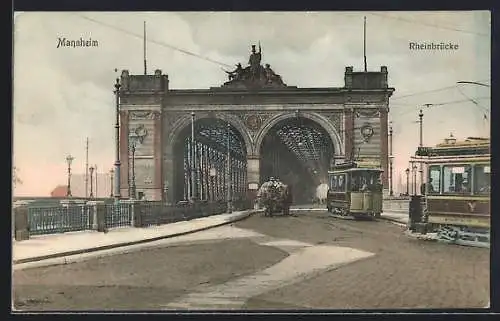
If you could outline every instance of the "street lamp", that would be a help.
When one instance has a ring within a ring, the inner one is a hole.
[[[115,191],[114,193],[116,203],[121,199],[120,190],[120,165],[121,167],[120,158],[120,125],[119,121],[120,111],[120,87],[121,87],[119,78],[117,78],[114,86],[115,88],[114,93],[116,97],[116,109],[115,114],[116,112],[115,133],[115,168],[114,172],[115,172],[115,185],[114,187]]]
[[[226,173],[226,177],[227,187],[226,185],[227,191],[227,211],[228,213],[232,213],[231,191],[231,187],[230,166],[230,132],[231,128],[229,127],[231,126],[228,122],[227,127],[226,135],[227,137],[227,160]]]
[[[393,138],[393,132],[392,123],[389,130],[389,167],[390,165],[389,174],[390,177],[389,182],[389,195],[392,196],[393,196],[393,151],[392,152],[393,146],[392,140]]]
[[[93,196],[93,177],[94,167],[91,166],[89,169],[90,179],[90,193],[89,197],[92,198],[93,198],[94,194]]]
[[[95,196],[96,198],[100,197],[98,195],[98,173],[97,169],[98,171],[97,165],[94,165],[95,179]]]
[[[211,188],[211,193],[210,197],[213,202],[215,198],[215,186],[214,182],[216,174],[216,169],[213,167],[211,167],[209,171],[210,180]]]
[[[67,195],[65,196],[70,197],[72,196],[71,187],[71,166],[72,162],[74,159],[75,158],[70,155],[69,154],[66,158],[66,159],[68,166],[68,178]]]
[[[136,143],[136,139],[133,137],[131,137],[130,146],[132,155],[131,164],[132,175],[129,193],[131,199],[135,199],[136,197],[136,191],[135,172],[135,159]]]
[[[410,170],[408,167],[405,171],[406,175],[406,194],[408,197],[409,193],[409,174]]]

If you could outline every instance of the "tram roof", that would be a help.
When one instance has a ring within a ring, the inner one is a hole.
[[[356,168],[342,168],[330,170],[327,172],[330,174],[342,172],[359,172],[364,171],[364,172],[368,171],[377,172],[383,172],[383,170],[379,168],[372,168],[358,167]]]
[[[360,160],[356,161],[349,161],[342,163],[335,164],[331,170],[329,171],[331,172],[336,171],[334,172],[351,170],[356,171],[368,171],[366,170],[378,171],[382,172],[383,171],[380,167],[378,163],[371,160]]]
[[[456,157],[470,156],[468,157],[490,156],[490,138],[473,137],[469,137],[463,141],[457,141],[451,134],[450,137],[445,139],[443,143],[438,144],[433,147],[418,147],[415,156],[428,157],[433,159],[443,157]]]
[[[491,163],[491,154],[476,154],[474,155],[452,155],[442,156],[420,157],[411,157],[412,161],[414,161],[418,163],[422,162],[428,164],[440,164],[463,163]]]

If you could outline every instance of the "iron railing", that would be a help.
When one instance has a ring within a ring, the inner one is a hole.
[[[132,218],[132,204],[128,203],[120,203],[116,204],[105,204],[106,209],[105,216],[105,226],[108,228],[112,228],[130,226]]]
[[[41,207],[28,207],[28,215],[29,235],[37,235],[59,233],[74,231],[88,230],[92,228],[93,218],[90,205],[80,205],[76,206]]]
[[[227,211],[227,204],[224,202],[205,202],[202,201],[194,203],[180,203],[173,205],[162,206],[161,204],[156,204],[152,202],[142,202],[136,205],[136,216],[140,218],[141,222],[140,223],[141,226],[148,226],[165,224],[194,219],[224,213]]]
[[[100,205],[90,204],[68,204],[56,206],[34,207],[28,205],[28,217],[29,235],[37,235],[89,230],[93,229],[97,206],[105,206],[104,220],[106,228],[113,228],[130,226],[143,227],[166,224],[226,213],[227,209],[227,203],[223,201],[217,202],[200,201],[195,203],[181,202],[174,205],[156,201],[136,201],[135,203],[125,202],[114,204],[109,203]],[[243,200],[232,201],[232,211],[251,209],[252,205],[251,201]]]

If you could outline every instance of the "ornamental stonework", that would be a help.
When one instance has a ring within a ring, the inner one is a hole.
[[[266,122],[269,119],[277,113],[252,111],[252,112],[239,113],[238,116],[241,120],[245,126],[248,132],[251,136],[255,138],[255,135],[260,131],[262,127]]]
[[[322,113],[321,115],[327,118],[329,122],[333,124],[334,128],[339,132],[341,131],[342,127],[342,114],[341,112],[338,112],[334,113]]]
[[[152,186],[154,182],[153,183],[154,171],[154,159],[135,159],[135,171],[136,187],[145,187]],[[130,175],[133,175],[130,167]]]
[[[159,118],[160,117],[160,113],[156,111],[131,111],[130,110],[129,115],[130,120],[155,120]]]

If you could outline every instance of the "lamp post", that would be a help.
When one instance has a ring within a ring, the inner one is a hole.
[[[131,138],[130,146],[131,150],[132,157],[131,160],[131,172],[132,170],[131,177],[131,181],[129,193],[131,199],[136,199],[136,191],[135,172],[135,156],[136,146],[136,142],[135,138]]]
[[[417,185],[416,181],[417,177],[417,166],[415,165],[414,164],[412,168],[413,172],[413,195],[417,195]]]
[[[109,171],[110,175],[110,198],[114,197],[113,196],[113,184],[114,176],[113,178],[114,170],[112,169]]]
[[[392,196],[393,196],[393,156],[392,147],[393,129],[391,124],[389,131],[389,167],[390,165],[389,173],[390,177],[389,182],[389,195]]]
[[[98,195],[98,176],[97,165],[94,165],[95,179],[95,196],[96,198],[100,197]]]
[[[227,127],[226,135],[227,137],[227,156],[226,175],[226,179],[227,187],[226,185],[227,191],[227,213],[232,213],[231,191],[230,162],[230,125],[228,122]]]
[[[420,135],[419,136],[419,147],[422,148],[423,146],[423,117],[424,115],[422,110],[421,108],[418,116],[419,118]],[[420,182],[420,186],[424,185],[423,184],[423,163],[421,162],[420,161],[419,168]],[[415,194],[417,194],[416,191]]]
[[[69,154],[66,158],[67,163],[68,167],[68,178],[67,195],[65,196],[70,197],[72,196],[71,187],[71,166],[72,162],[74,159],[75,158],[70,155]]]
[[[213,167],[211,167],[209,171],[210,181],[211,186],[210,191],[211,189],[211,193],[210,197],[211,201],[214,201],[215,199],[215,186],[214,182],[216,174],[216,169]]]
[[[409,174],[410,170],[408,167],[405,171],[406,175],[406,194],[408,197],[409,193]]]
[[[89,197],[92,198],[94,197],[93,192],[93,177],[94,167],[91,166],[89,169],[90,179],[90,193]]]
[[[121,167],[120,158],[120,118],[119,120],[120,112],[120,81],[117,77],[115,85],[114,84],[115,89],[114,93],[116,97],[116,108],[115,137],[115,171],[114,169],[115,175],[115,180],[114,193],[115,201],[117,202],[121,199],[120,190],[120,165]]]

